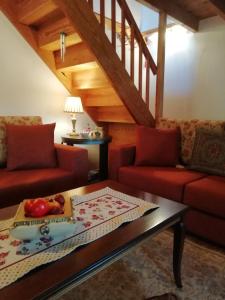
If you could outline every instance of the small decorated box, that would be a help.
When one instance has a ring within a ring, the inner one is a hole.
[[[13,224],[11,229],[10,234],[14,237],[21,240],[30,239],[37,239],[43,236],[51,235],[52,236],[65,236],[69,235],[73,233],[75,229],[75,222],[73,218],[73,214],[72,205],[70,197],[69,198],[65,192],[61,194],[65,200],[63,208],[63,213],[57,214],[51,214],[36,218],[37,217],[31,217],[26,216],[25,208],[24,207],[27,200],[25,200],[20,204],[15,216]],[[43,198],[48,201],[56,196],[55,195]]]

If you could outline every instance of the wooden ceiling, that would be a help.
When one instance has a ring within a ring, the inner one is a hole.
[[[155,10],[160,11],[164,11],[170,16],[190,29],[197,32],[199,25],[199,21],[203,19],[219,15],[221,17],[225,20],[225,0],[172,0],[168,1],[162,0],[137,0],[145,5],[149,6]]]

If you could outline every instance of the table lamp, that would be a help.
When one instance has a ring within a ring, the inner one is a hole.
[[[68,96],[66,99],[65,103],[64,112],[66,112],[71,114],[72,128],[72,133],[71,133],[68,135],[74,136],[78,135],[75,128],[76,126],[76,113],[81,113],[83,112],[83,108],[82,104],[81,99],[80,97]]]

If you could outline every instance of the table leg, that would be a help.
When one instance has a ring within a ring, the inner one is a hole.
[[[174,234],[173,253],[173,270],[175,282],[177,286],[177,287],[182,288],[181,273],[181,264],[183,251],[185,235],[184,225],[182,221],[181,221],[177,223],[176,223],[173,228],[174,230]]]
[[[108,178],[108,143],[103,143],[105,144],[100,144],[99,159],[99,171],[100,179],[103,180]]]

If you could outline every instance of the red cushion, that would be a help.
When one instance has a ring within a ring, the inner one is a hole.
[[[119,181],[124,184],[132,186],[138,189],[142,190],[173,200],[181,202],[182,200],[184,185],[188,183],[203,177],[205,174],[196,172],[183,169],[167,167],[138,167],[132,166],[130,167],[124,167],[120,168],[119,173]]]
[[[51,168],[56,166],[56,161],[54,143],[54,132],[55,124],[47,124],[43,125],[7,125],[7,144],[8,148],[7,161],[7,169],[11,170],[41,168]]]
[[[172,129],[160,129],[150,128],[142,126],[137,127],[136,148],[136,152],[135,165],[138,166],[142,165],[143,166],[147,165],[154,166],[174,166],[178,163],[179,157],[180,136],[180,132],[178,128]]]
[[[77,179],[79,174],[75,175],[72,172],[57,168],[50,168],[46,169],[26,170],[19,170],[10,172],[5,169],[0,169],[0,207],[3,207],[18,203],[25,198],[33,198],[41,196],[45,196],[56,193],[64,191],[69,189],[74,188],[80,185],[80,183]]]
[[[195,210],[190,209],[186,214],[184,219],[185,227],[187,230],[201,237],[207,238],[206,239],[217,243],[221,245],[225,246],[225,219],[220,218]]]
[[[184,202],[192,207],[211,214],[225,218],[225,178],[218,176],[209,176],[202,179],[191,183],[186,186],[184,196]]]

